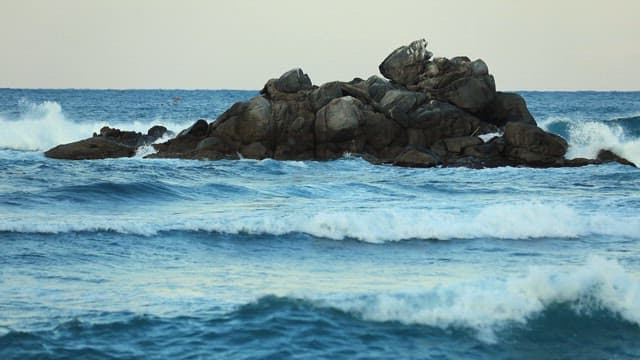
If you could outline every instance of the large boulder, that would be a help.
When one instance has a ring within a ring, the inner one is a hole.
[[[303,70],[299,68],[295,68],[283,74],[280,78],[276,80],[275,85],[278,90],[285,93],[295,93],[299,91],[306,90],[310,90],[312,87],[312,83],[309,76],[303,72]]]
[[[536,126],[520,122],[510,122],[505,125],[504,136],[506,146],[506,155],[515,160],[528,164],[534,165],[555,163],[562,160],[567,150],[568,146],[567,142],[560,136],[546,132]]]
[[[59,145],[45,152],[45,156],[51,158],[73,160],[79,160],[100,159],[111,158],[130,157],[134,156],[136,152],[135,148],[106,139],[103,137],[98,136],[68,144]]]
[[[536,126],[536,121],[529,111],[523,97],[516,93],[502,92],[497,92],[497,93],[494,99],[479,115],[480,118],[485,121],[498,126],[503,126],[509,122],[520,122]]]
[[[401,125],[404,127],[409,127],[409,114],[411,110],[425,102],[427,98],[425,94],[406,90],[390,90],[384,95],[379,104],[380,110],[392,119],[396,120]]]
[[[380,102],[387,92],[396,88],[388,81],[375,75],[370,77],[366,80],[364,84],[368,92],[370,97],[376,102]]]
[[[363,111],[365,140],[365,152],[375,156],[383,162],[389,162],[399,154],[406,146],[408,142],[407,131],[395,121],[378,112],[370,111]]]
[[[443,139],[467,136],[475,136],[497,131],[496,127],[484,122],[470,114],[450,104],[435,100],[433,100],[420,106],[409,114],[410,119],[409,126],[409,144],[417,146],[430,147],[438,141]]]
[[[200,141],[208,136],[209,132],[209,125],[206,120],[200,119],[188,128],[180,132],[175,138],[160,144],[154,144],[153,146],[158,152],[149,156],[152,158],[161,158],[165,157],[170,158],[190,158],[193,151],[197,148]]]
[[[314,130],[315,112],[311,105],[305,101],[272,101],[273,117],[273,136],[275,140],[275,148],[273,156],[275,159],[288,160],[300,160],[313,159],[315,156],[315,137]]]
[[[316,145],[317,157],[321,159],[338,157],[347,152],[361,152],[364,142],[364,138],[361,129],[363,118],[361,109],[363,104],[358,100],[350,96],[346,96],[333,100],[317,112],[315,124]]]
[[[402,85],[409,85],[416,84],[420,79],[420,75],[424,70],[426,61],[430,59],[432,55],[427,49],[427,42],[424,38],[413,42],[407,46],[402,46],[394,51],[380,64],[379,69],[382,75],[395,82]]]
[[[474,113],[479,112],[491,103],[495,99],[496,91],[495,82],[493,76],[489,75],[484,75],[480,76],[474,76],[466,77],[456,80],[446,87],[442,93],[442,97],[459,108]]]
[[[313,90],[310,95],[311,104],[316,111],[328,104],[332,100],[343,96],[342,83],[338,81],[333,82],[325,83],[318,88]]]
[[[412,146],[409,146],[400,154],[394,159],[393,164],[398,166],[411,167],[431,167],[436,166],[440,164],[440,159],[434,154],[430,151],[426,149]]]
[[[182,131],[178,135],[178,137],[183,136],[187,136],[202,137],[206,136],[209,130],[209,125],[207,121],[203,119],[198,120],[192,125],[188,128]]]

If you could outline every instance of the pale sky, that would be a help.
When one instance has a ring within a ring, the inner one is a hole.
[[[295,67],[302,67],[316,84],[378,74],[378,65],[394,48],[425,37],[436,56],[465,55],[486,60],[500,90],[640,90],[640,0],[455,0],[368,0],[231,0],[227,1],[177,0],[0,0],[0,87],[29,88],[111,88],[260,89],[265,81]]]

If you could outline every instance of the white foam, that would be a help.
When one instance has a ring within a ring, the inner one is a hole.
[[[57,145],[72,142],[91,137],[94,132],[98,132],[103,126],[117,127],[126,130],[139,131],[145,133],[151,127],[155,125],[162,125],[174,131],[187,127],[189,123],[164,123],[158,119],[151,122],[135,121],[123,123],[104,121],[89,121],[77,122],[66,117],[60,104],[52,101],[46,101],[39,103],[25,101],[21,102],[21,112],[17,120],[0,117],[0,149],[9,149],[25,151],[42,151],[47,150]]]
[[[502,136],[503,134],[499,132],[494,132],[496,133],[490,133],[478,135],[478,137],[486,143],[495,138],[498,137]]]
[[[579,157],[588,158],[595,158],[600,150],[609,150],[622,157],[636,164],[640,164],[640,139],[627,137],[622,126],[600,122],[584,122],[582,123],[572,123],[569,127],[569,149],[566,157],[570,159]]]
[[[168,209],[172,214],[166,216],[160,212],[151,217],[136,218],[130,214],[111,214],[103,215],[79,214],[75,216],[67,212],[65,216],[12,213],[1,214],[0,231],[44,233],[56,233],[86,231],[110,231],[147,236],[152,236],[161,231],[202,231],[235,234],[239,233],[280,235],[300,233],[336,240],[353,239],[373,243],[380,243],[413,239],[434,239],[443,240],[485,238],[510,239],[561,238],[575,238],[592,235],[607,236],[618,236],[640,239],[640,215],[631,213],[623,215],[607,214],[582,214],[568,206],[560,204],[523,203],[518,205],[495,204],[475,211],[431,209],[347,210],[333,211],[308,208],[300,209],[275,208],[263,211],[244,211],[235,207],[231,212],[221,208],[214,212],[203,209],[198,212],[195,204],[183,215],[175,208]]]
[[[445,329],[455,327],[476,329],[479,338],[488,342],[496,341],[495,331],[506,325],[517,323],[523,324],[539,314],[553,304],[568,304],[576,314],[587,314],[592,311],[607,310],[632,323],[640,325],[640,279],[624,270],[617,262],[598,257],[590,257],[584,265],[576,267],[533,267],[524,275],[505,278],[475,280],[467,283],[439,286],[424,292],[375,294],[356,296],[337,296],[315,300],[321,305],[337,308],[357,315],[369,321],[396,321],[407,324],[421,324]]]

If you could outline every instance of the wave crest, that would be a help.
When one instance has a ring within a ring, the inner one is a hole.
[[[630,117],[604,121],[575,121],[574,119],[558,118],[550,118],[540,122],[540,127],[546,130],[562,136],[568,139],[569,148],[566,157],[567,159],[583,158],[595,159],[600,150],[608,150],[636,164],[640,164],[640,139],[638,136],[640,129],[640,117]]]
[[[598,257],[591,257],[584,265],[570,270],[554,267],[532,267],[526,276],[437,287],[427,292],[364,295],[359,297],[337,296],[332,299],[320,299],[315,301],[320,305],[339,309],[371,321],[390,321],[431,326],[441,328],[469,328],[475,330],[481,339],[488,342],[496,342],[496,333],[507,326],[526,323],[543,315],[545,311],[561,305],[579,316],[591,316],[604,311],[635,325],[640,325],[640,279],[626,272],[617,262]]]
[[[129,215],[108,215],[68,214],[64,217],[56,216],[26,216],[16,213],[6,213],[0,224],[0,231],[30,233],[101,232],[113,232],[146,236],[153,236],[163,232],[207,232],[228,234],[283,235],[302,233],[317,237],[336,240],[353,239],[373,243],[381,243],[414,239],[433,239],[442,240],[488,238],[507,239],[559,238],[574,238],[593,235],[638,238],[639,217],[624,217],[600,214],[580,214],[567,205],[547,205],[532,203],[517,205],[491,205],[473,213],[462,213],[457,210],[428,210],[404,209],[357,211],[292,212],[283,216],[282,210],[259,212],[230,214],[224,211],[209,213],[204,217],[193,217],[176,215],[164,216],[158,214],[145,218],[133,218]]]
[[[114,123],[107,121],[74,121],[66,116],[60,103],[53,101],[47,101],[36,103],[24,100],[19,103],[20,112],[16,120],[0,116],[0,127],[2,131],[0,135],[0,149],[8,149],[24,151],[45,151],[57,145],[77,141],[89,137],[103,127],[108,126],[146,133],[149,128],[155,125],[162,125],[173,131],[189,127],[189,123],[168,123],[157,120],[151,122],[133,121],[125,123]]]

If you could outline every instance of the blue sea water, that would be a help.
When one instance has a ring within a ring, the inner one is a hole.
[[[562,169],[412,169],[373,165],[348,155],[338,161],[201,161],[142,159],[152,149],[144,149],[135,158],[72,162],[44,158],[43,151],[57,144],[82,139],[106,124],[141,131],[159,123],[178,131],[200,118],[212,120],[235,102],[255,96],[253,91],[156,91],[24,90],[0,89],[0,359],[195,359],[202,358],[265,359],[307,358],[348,359],[640,359],[640,170],[615,164]],[[569,157],[593,156],[603,147],[640,164],[640,92],[523,92],[538,124],[569,139]]]

